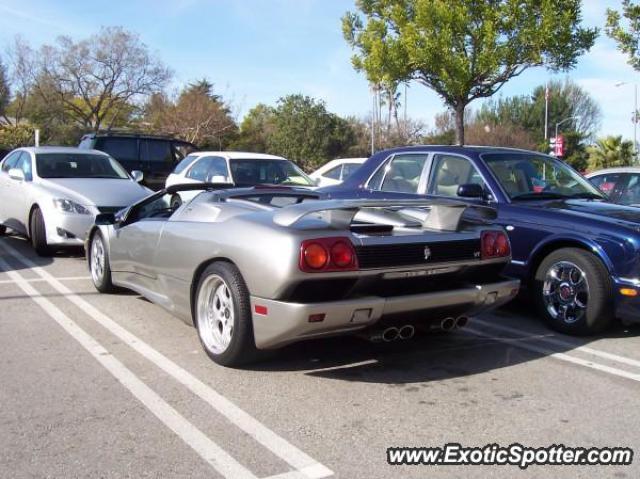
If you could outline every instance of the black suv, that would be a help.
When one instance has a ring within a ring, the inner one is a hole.
[[[94,149],[106,152],[121,163],[128,171],[139,170],[144,173],[143,183],[150,188],[157,190],[163,188],[167,177],[178,163],[191,152],[197,149],[195,145],[188,142],[166,137],[144,134],[112,132],[84,134],[78,147],[88,149]]]

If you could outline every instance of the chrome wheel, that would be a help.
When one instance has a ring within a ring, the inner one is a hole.
[[[235,318],[233,300],[230,289],[227,284],[220,276],[213,274],[205,279],[199,291],[197,305],[197,322],[201,338],[206,348],[214,354],[221,354],[228,348],[232,338]]]
[[[94,283],[98,285],[102,284],[104,278],[105,264],[105,255],[104,244],[102,238],[99,234],[96,234],[91,244],[91,273]]]
[[[589,287],[585,272],[574,263],[567,261],[557,261],[547,270],[542,290],[544,303],[549,314],[554,318],[568,324],[577,322],[585,315],[589,297]]]

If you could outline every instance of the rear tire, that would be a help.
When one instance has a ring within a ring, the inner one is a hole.
[[[534,283],[534,300],[540,314],[551,328],[563,333],[574,335],[587,335],[599,333],[607,328],[613,320],[612,289],[609,272],[602,262],[590,252],[577,248],[562,248],[551,253],[542,261],[536,273]]]
[[[50,256],[52,253],[51,247],[47,243],[45,222],[41,210],[36,207],[32,213],[30,224],[30,237],[33,248],[38,255],[43,257]]]
[[[108,251],[104,238],[101,232],[97,231],[92,237],[90,242],[88,255],[89,267],[93,283],[96,289],[101,293],[107,294],[115,292],[116,289],[112,282]]]
[[[193,309],[194,321],[202,345],[208,357],[221,366],[235,367],[255,360],[258,352],[255,344],[249,294],[248,290],[240,272],[235,265],[225,262],[214,262],[205,269],[199,280]]]

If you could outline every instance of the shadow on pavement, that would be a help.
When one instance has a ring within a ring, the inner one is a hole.
[[[545,352],[530,351],[499,339],[515,337],[470,322],[468,331],[462,329],[451,332],[416,335],[413,339],[389,343],[373,344],[355,337],[340,337],[297,343],[275,352],[272,357],[249,367],[249,369],[261,371],[304,371],[307,375],[344,381],[402,384],[424,383],[479,374],[536,360],[554,353],[565,353],[596,340],[606,338],[631,338],[640,336],[640,325],[625,326],[617,322],[606,334],[590,337],[570,337],[550,331],[524,306],[515,302],[492,314],[497,318],[509,318],[509,321],[499,321],[503,325],[520,330],[523,341],[551,338],[562,341],[558,344],[546,342],[542,343]],[[498,322],[485,315],[479,318],[487,322]],[[473,334],[472,330],[480,330],[489,337]]]

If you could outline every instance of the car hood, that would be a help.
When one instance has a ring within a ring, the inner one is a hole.
[[[636,229],[640,226],[640,208],[620,205],[603,201],[575,199],[577,200],[555,200],[547,201],[515,202],[511,204],[525,209],[544,210],[555,212],[560,214],[569,215],[579,218],[595,220],[629,227]]]
[[[40,185],[48,191],[52,196],[70,199],[83,205],[96,206],[127,206],[150,194],[148,189],[131,180],[115,179],[69,178],[62,178],[58,179],[40,179]]]

